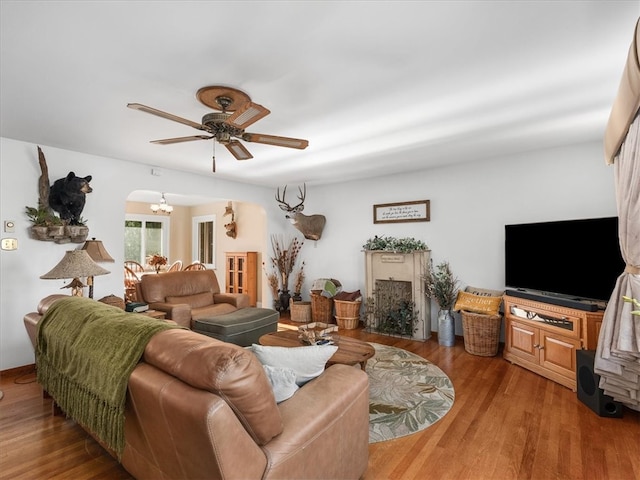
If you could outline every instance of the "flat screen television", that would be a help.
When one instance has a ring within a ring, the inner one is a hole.
[[[597,218],[509,225],[505,225],[505,283],[508,289],[529,292],[546,296],[555,296],[577,302],[586,301],[605,302],[609,300],[617,279],[625,267],[619,248],[618,225],[618,217]]]

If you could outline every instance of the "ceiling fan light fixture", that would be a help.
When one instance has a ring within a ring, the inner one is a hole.
[[[231,136],[228,132],[222,131],[220,131],[216,133],[216,140],[221,144],[225,145],[231,141]]]

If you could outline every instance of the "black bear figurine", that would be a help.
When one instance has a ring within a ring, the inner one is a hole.
[[[77,177],[74,172],[70,172],[66,177],[56,180],[50,188],[49,199],[49,206],[54,210],[59,213],[61,219],[68,221],[70,225],[78,225],[85,205],[85,195],[93,191],[89,184],[92,179],[91,175],[84,177]]]

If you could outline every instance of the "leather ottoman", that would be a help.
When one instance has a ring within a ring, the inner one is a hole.
[[[210,318],[201,318],[193,320],[192,329],[197,332],[225,342],[232,343],[243,347],[258,343],[258,339],[264,334],[277,331],[277,325],[279,318],[279,312],[272,309],[248,307],[240,309],[226,314],[220,315]]]

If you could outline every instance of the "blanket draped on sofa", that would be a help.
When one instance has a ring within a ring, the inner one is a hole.
[[[129,376],[139,361],[149,340],[157,332],[177,326],[141,315],[126,312],[118,308],[83,297],[69,297],[58,301],[51,306],[38,324],[36,351],[37,380],[54,399],[65,414],[86,428],[120,457],[124,448],[124,407]]]

